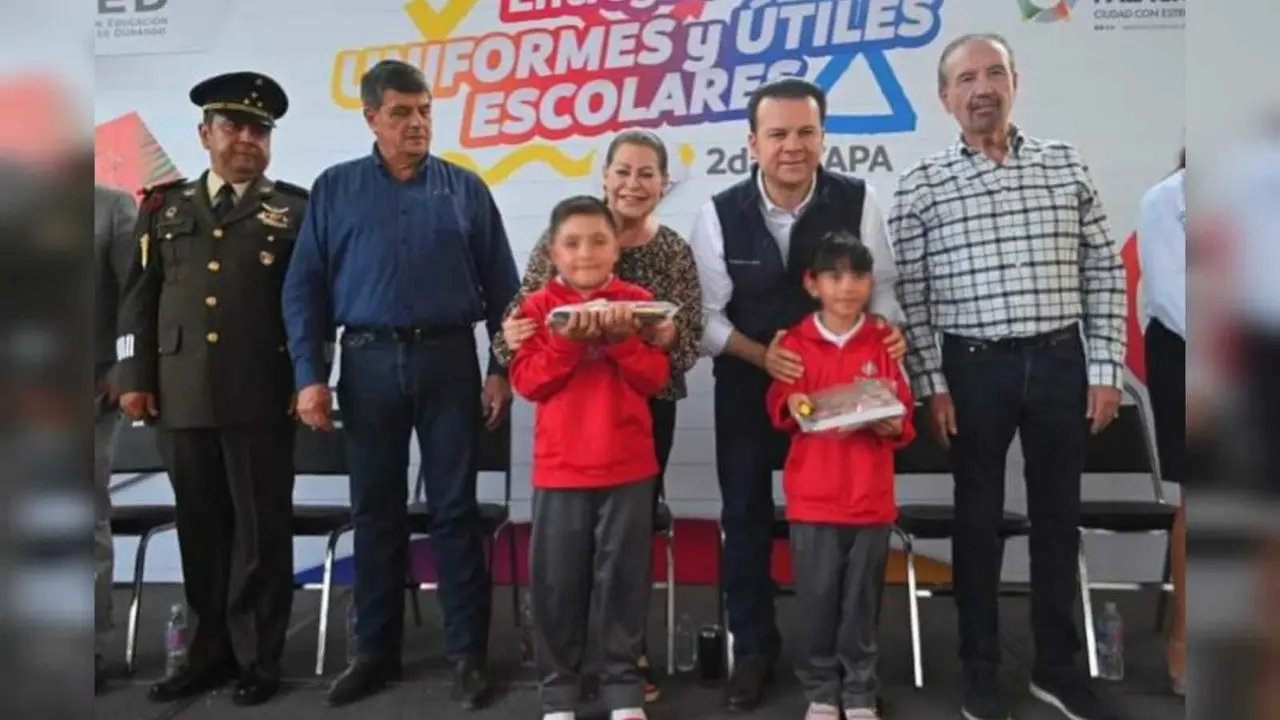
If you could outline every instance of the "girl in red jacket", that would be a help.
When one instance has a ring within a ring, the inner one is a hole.
[[[898,362],[889,358],[883,341],[886,330],[867,320],[864,312],[873,284],[872,256],[867,247],[850,235],[830,235],[816,252],[804,279],[806,287],[822,307],[774,341],[800,356],[805,372],[795,383],[773,382],[766,398],[775,427],[793,433],[784,471],[784,488],[801,629],[796,670],[810,703],[806,720],[836,720],[843,715],[846,720],[877,720],[877,609],[886,566],[890,528],[897,518],[894,485],[894,451],[914,439],[910,417],[882,421],[869,428],[841,433],[800,433],[796,418],[809,404],[808,394],[866,377],[882,378],[894,386],[906,409],[914,406],[909,386]]]
[[[636,662],[643,649],[651,588],[652,497],[658,468],[647,401],[668,386],[670,372],[663,338],[676,331],[670,321],[642,331],[629,309],[617,305],[602,311],[574,312],[565,323],[547,325],[548,314],[557,307],[598,300],[615,301],[652,300],[649,292],[612,275],[620,251],[612,214],[599,199],[581,196],[562,201],[551,211],[550,251],[559,275],[521,304],[521,315],[538,323],[534,333],[519,348],[509,370],[514,391],[536,404],[532,482],[534,490],[530,565],[535,659],[539,674],[544,720],[573,720],[578,697],[591,605],[600,608],[600,697],[612,712],[612,720],[644,720],[644,683]]]

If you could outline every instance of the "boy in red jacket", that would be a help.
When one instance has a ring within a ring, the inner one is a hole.
[[[617,301],[653,300],[650,292],[611,275],[620,252],[612,214],[599,199],[581,196],[562,201],[551,211],[550,253],[560,275],[525,300],[520,312],[539,326],[520,347],[509,370],[514,391],[536,404],[532,481],[534,487],[531,551],[531,573],[534,644],[545,720],[573,720],[579,692],[590,606],[600,608],[600,696],[616,720],[644,720],[644,683],[636,661],[642,650],[651,591],[651,546],[654,479],[658,472],[648,401],[670,382],[667,353],[643,339],[674,332],[670,321],[643,331],[629,310],[617,305],[601,311],[574,312],[565,323],[547,325],[548,314],[557,307],[598,300]]]
[[[796,670],[810,703],[806,720],[837,720],[843,711],[845,720],[877,720],[877,609],[883,584],[891,525],[898,519],[894,488],[894,451],[915,438],[910,417],[882,421],[869,428],[841,433],[801,433],[796,418],[809,403],[808,394],[865,377],[881,377],[892,385],[906,409],[914,407],[910,387],[899,364],[888,356],[883,339],[887,331],[866,320],[863,310],[872,292],[873,268],[871,251],[851,235],[830,235],[816,251],[804,280],[806,288],[820,302],[821,310],[800,322],[781,337],[782,346],[800,356],[806,372],[794,383],[773,382],[766,400],[775,427],[793,434],[783,473],[797,599],[802,624]]]

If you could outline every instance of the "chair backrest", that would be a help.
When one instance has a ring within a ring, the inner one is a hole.
[[[1122,405],[1115,419],[1099,434],[1090,436],[1086,446],[1085,471],[1095,473],[1146,473],[1154,471],[1151,458],[1147,451],[1147,436],[1142,415],[1137,405]]]
[[[1085,449],[1084,473],[1139,474],[1147,475],[1151,478],[1155,499],[1165,501],[1155,449],[1154,436],[1142,406],[1138,404],[1122,404],[1116,417],[1101,433],[1089,437]]]
[[[340,412],[334,410],[333,415],[333,429],[329,431],[314,430],[300,423],[298,426],[294,452],[295,473],[302,475],[349,475],[346,453],[346,439]]]
[[[938,443],[931,430],[932,424],[927,407],[923,404],[917,404],[914,410],[913,421],[916,437],[912,443],[895,454],[895,473],[900,474],[951,474],[951,469],[949,452]]]
[[[125,419],[122,422],[112,463],[112,473],[166,473],[166,467],[158,449],[155,428],[142,422],[135,422]]]

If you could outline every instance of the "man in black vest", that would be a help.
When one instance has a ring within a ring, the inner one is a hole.
[[[759,704],[779,650],[770,567],[774,505],[771,467],[780,467],[788,439],[772,429],[763,401],[771,376],[792,381],[804,371],[796,356],[777,346],[783,332],[817,307],[802,285],[802,273],[815,246],[828,233],[840,229],[858,236],[872,250],[877,274],[871,309],[897,326],[903,319],[894,291],[894,264],[883,216],[871,188],[859,179],[826,172],[821,167],[827,98],[821,89],[801,79],[788,78],[765,85],[756,90],[748,102],[749,146],[757,163],[750,177],[714,196],[699,212],[691,238],[702,286],[705,323],[702,352],[713,357],[717,472],[722,494],[722,522],[725,534],[723,574],[729,629],[733,634],[734,671],[728,684],[726,702],[730,709],[751,709]],[[905,355],[905,341],[897,330],[886,340],[894,357]]]
[[[274,126],[289,106],[284,90],[271,78],[248,71],[211,77],[191,90],[190,100],[204,111],[199,133],[211,167],[194,180],[176,180],[146,189],[137,219],[135,251],[120,310],[117,342],[122,410],[130,419],[153,421],[174,491],[186,600],[196,624],[188,646],[188,667],[151,687],[150,698],[163,703],[203,693],[238,675],[233,702],[251,706],[270,699],[280,687],[280,666],[293,598],[291,517],[294,470],[293,375],[282,314],[282,285],[309,193],[303,188],[265,178]]]

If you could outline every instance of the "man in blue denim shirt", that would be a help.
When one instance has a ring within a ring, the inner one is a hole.
[[[297,415],[311,428],[332,427],[323,340],[343,325],[338,393],[346,433],[354,519],[358,657],[329,690],[330,705],[345,705],[376,692],[400,674],[408,543],[407,505],[407,450],[411,432],[417,430],[439,574],[447,657],[455,664],[454,698],[468,708],[482,707],[491,695],[485,667],[491,597],[476,499],[477,429],[482,411],[490,429],[498,427],[511,399],[503,367],[490,356],[488,376],[482,390],[472,327],[483,318],[491,335],[500,330],[502,313],[518,289],[519,279],[500,214],[488,188],[477,175],[428,153],[431,136],[431,96],[422,72],[404,62],[388,60],[371,67],[360,82],[364,115],[377,140],[372,154],[328,168],[316,180],[285,283],[284,309],[298,390]]]

